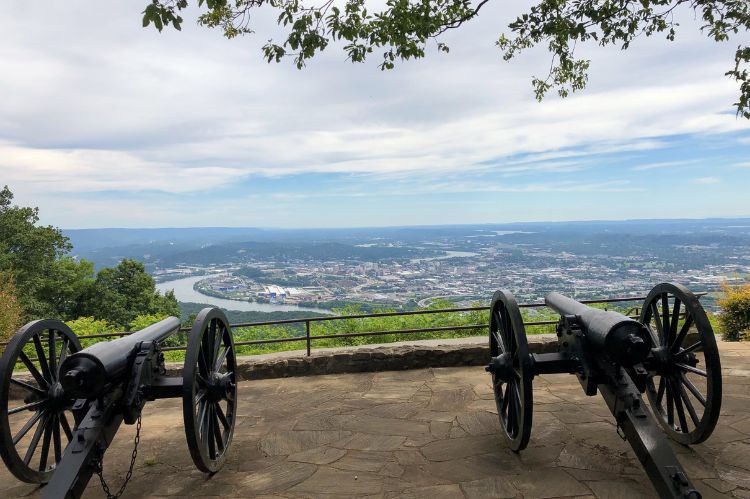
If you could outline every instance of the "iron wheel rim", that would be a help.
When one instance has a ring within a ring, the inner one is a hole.
[[[56,320],[37,320],[22,327],[9,342],[0,360],[0,454],[8,469],[16,478],[27,483],[43,484],[49,482],[55,469],[72,437],[71,419],[75,420],[70,410],[74,401],[66,398],[59,383],[60,365],[67,356],[82,349],[78,338],[64,323]],[[27,369],[30,379],[25,380],[14,374],[15,366],[20,363]],[[26,394],[22,402],[15,400],[11,403],[12,388]],[[11,416],[16,420],[27,420],[16,431]],[[29,443],[25,451],[19,452],[25,442]],[[33,350],[32,358],[25,350]],[[25,418],[27,413],[31,413],[29,419]]]
[[[207,308],[199,313],[191,330],[183,371],[183,412],[187,441],[191,456],[196,466],[203,472],[214,473],[221,468],[227,457],[227,453],[231,444],[236,419],[237,397],[236,363],[235,350],[230,326],[226,317],[221,310],[214,308]]]
[[[532,379],[530,371],[528,345],[524,325],[517,302],[511,293],[506,291],[497,291],[493,297],[490,315],[490,329],[489,334],[490,352],[492,357],[507,353],[511,356],[514,376],[510,381],[501,380],[494,372],[491,377],[498,414],[503,432],[509,443],[509,447],[515,452],[521,451],[528,445],[531,431],[533,402]]]
[[[650,370],[646,386],[646,391],[652,411],[671,439],[686,445],[696,444],[706,440],[714,430],[719,418],[722,394],[721,365],[714,333],[709,320],[697,297],[681,284],[664,283],[656,286],[647,297],[639,320],[648,327],[655,350],[661,360]],[[691,336],[690,331],[697,328],[697,339]]]

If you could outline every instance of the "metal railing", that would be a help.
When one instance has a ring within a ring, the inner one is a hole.
[[[440,309],[428,309],[408,311],[313,317],[267,321],[249,322],[231,324],[231,328],[250,328],[268,326],[278,326],[304,324],[304,335],[291,337],[240,341],[236,342],[234,346],[247,346],[294,342],[305,342],[307,356],[311,355],[314,341],[328,339],[350,338],[389,335],[409,335],[436,332],[486,330],[488,326],[486,321],[480,324],[468,324],[444,325],[431,327],[342,333],[315,335],[311,334],[311,323],[329,322],[346,320],[367,319],[383,317],[392,317],[439,314],[461,314],[469,312],[489,311],[489,306],[463,307]],[[646,299],[643,295],[636,297],[624,297],[584,300],[579,300],[586,304],[598,304],[642,302]],[[122,337],[131,334],[131,332],[118,332],[87,335],[78,336],[80,340]],[[543,326],[556,324],[557,320],[524,321],[524,326]],[[525,309],[546,307],[543,302],[522,303],[518,306]],[[637,318],[641,308],[637,306],[629,309],[625,315]],[[162,350],[166,351],[185,350],[187,345],[165,346]],[[182,327],[179,332],[187,332],[189,327]],[[8,342],[2,342],[0,347],[4,347]]]

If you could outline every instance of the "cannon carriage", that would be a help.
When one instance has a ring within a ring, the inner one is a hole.
[[[519,306],[510,291],[497,291],[493,297],[490,316],[490,342],[491,360],[486,369],[490,373],[502,431],[513,451],[520,452],[527,446],[531,434],[533,415],[533,378],[538,375],[567,373],[576,375],[586,395],[593,396],[600,392],[616,421],[618,433],[628,441],[661,497],[694,499],[702,496],[692,485],[669,444],[667,437],[683,445],[698,444],[710,436],[718,421],[721,403],[721,368],[715,337],[707,316],[697,297],[683,286],[676,284],[659,284],[648,294],[638,321],[619,313],[592,308],[557,293],[548,293],[544,302],[561,316],[556,328],[559,351],[552,353],[530,353]],[[642,399],[643,392],[647,395],[650,411]]]
[[[237,412],[237,385],[235,352],[231,329],[221,310],[209,308],[200,312],[190,333],[182,376],[167,376],[162,343],[179,329],[179,321],[173,317],[119,339],[82,348],[78,339],[61,321],[39,320],[23,327],[9,343],[0,360],[0,454],[11,473],[24,482],[46,484],[42,497],[79,497],[93,475],[98,473],[108,497],[118,497],[123,488],[112,494],[102,476],[102,459],[121,423],[140,425],[142,409],[148,401],[164,398],[181,398],[188,450],[197,468],[210,474],[221,469],[231,444]],[[567,372],[576,376],[587,396],[601,394],[614,417],[618,432],[629,442],[661,497],[700,498],[668,443],[667,437],[687,446],[707,440],[717,424],[721,403],[721,369],[716,342],[708,319],[696,296],[680,285],[660,284],[650,292],[637,321],[616,312],[594,309],[554,292],[544,301],[561,316],[557,325],[558,352],[538,354],[530,352],[518,304],[508,291],[498,291],[493,297],[490,316],[490,361],[489,366],[501,429],[513,451],[520,452],[528,445],[532,429],[534,376]],[[644,392],[651,410],[643,401]]]
[[[21,328],[8,344],[0,360],[0,455],[11,473],[26,483],[47,484],[41,495],[46,498],[80,497],[93,474],[98,474],[108,498],[121,495],[132,472],[140,430],[142,409],[148,401],[164,398],[182,398],[184,424],[189,452],[196,467],[206,473],[216,472],[224,463],[232,440],[237,412],[237,388],[235,351],[231,329],[223,312],[216,308],[206,308],[199,313],[189,334],[187,350],[181,376],[167,376],[162,343],[180,329],[180,321],[174,316],[121,338],[83,348],[75,334],[62,322],[54,320],[34,321]],[[134,449],[129,472],[119,490],[113,494],[103,477],[102,461],[106,450],[122,423],[137,425]]]

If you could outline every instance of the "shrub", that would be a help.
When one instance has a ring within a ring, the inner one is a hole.
[[[719,321],[723,335],[723,339],[727,341],[739,341],[743,339],[750,339],[750,284],[743,284],[735,286],[725,284],[723,287],[724,296],[719,299],[718,303],[721,308],[719,316]]]
[[[20,325],[23,312],[17,298],[14,280],[10,274],[0,272],[0,341],[7,341],[15,332]]]

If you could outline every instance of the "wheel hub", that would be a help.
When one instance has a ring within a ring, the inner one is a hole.
[[[485,369],[504,382],[508,382],[513,378],[514,370],[512,363],[512,356],[507,352],[492,358],[490,363]]]
[[[220,373],[216,372],[209,375],[207,390],[207,398],[212,401],[217,401],[231,398],[234,387],[229,373]]]

